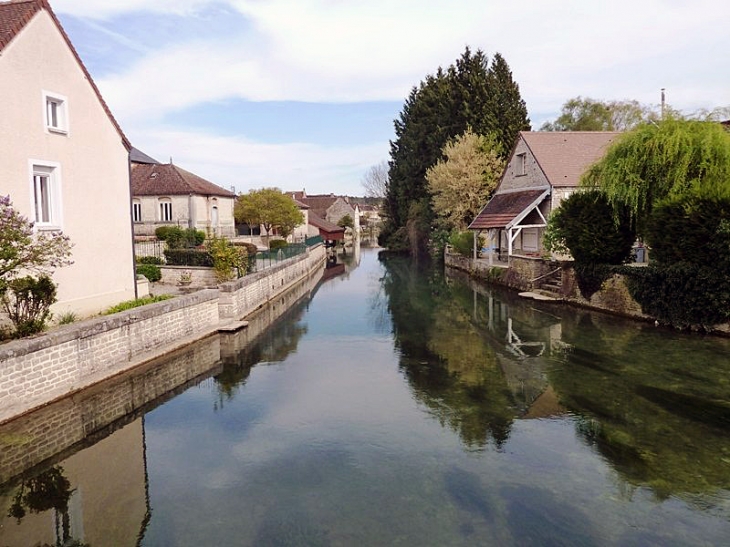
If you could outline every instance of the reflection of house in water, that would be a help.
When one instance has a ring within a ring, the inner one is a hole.
[[[113,434],[86,449],[76,453],[52,468],[33,477],[26,478],[16,487],[0,495],[0,546],[65,545],[74,540],[93,547],[106,545],[115,546],[135,545],[145,528],[149,517],[144,437],[144,419],[138,418]],[[27,495],[33,486],[47,494],[41,500]],[[10,516],[11,512],[15,516],[25,513],[20,520]],[[57,491],[57,496],[48,496],[49,491]],[[42,507],[34,505],[42,500]],[[60,483],[69,488],[59,488]],[[44,476],[49,478],[43,485]]]
[[[493,340],[493,346],[497,351],[497,361],[520,409],[522,418],[535,418],[559,415],[565,412],[548,382],[547,371],[550,356],[556,352],[562,352],[567,346],[562,340],[562,327],[560,318],[549,313],[530,306],[522,301],[509,302],[493,294],[488,288],[471,283],[474,299],[474,319],[479,325],[486,327],[487,333]]]

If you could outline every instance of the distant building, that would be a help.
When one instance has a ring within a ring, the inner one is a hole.
[[[169,225],[184,228],[193,228],[219,236],[230,237],[235,235],[234,207],[236,195],[232,192],[214,184],[174,164],[159,164],[152,158],[135,149],[132,155],[132,213],[135,236],[150,236],[154,234],[157,227]]]

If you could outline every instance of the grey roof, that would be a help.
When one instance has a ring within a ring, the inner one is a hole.
[[[146,164],[160,164],[160,162],[149,156],[143,152],[139,150],[134,147],[132,147],[130,151],[130,160],[135,163]]]

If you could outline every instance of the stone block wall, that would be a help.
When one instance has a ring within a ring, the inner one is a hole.
[[[104,317],[95,318],[66,326],[34,338],[13,341],[0,346],[0,422],[67,394],[77,391],[126,370],[137,361],[151,356],[185,340],[199,339],[215,331],[219,324],[217,290],[207,290],[174,299]]]

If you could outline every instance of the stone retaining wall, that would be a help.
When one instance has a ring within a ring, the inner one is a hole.
[[[0,424],[35,408],[133,368],[153,358],[215,332],[223,320],[240,319],[284,292],[325,264],[325,248],[319,245],[300,255],[269,269],[221,286],[217,289],[203,290],[166,301],[57,328],[42,335],[0,345]]]

